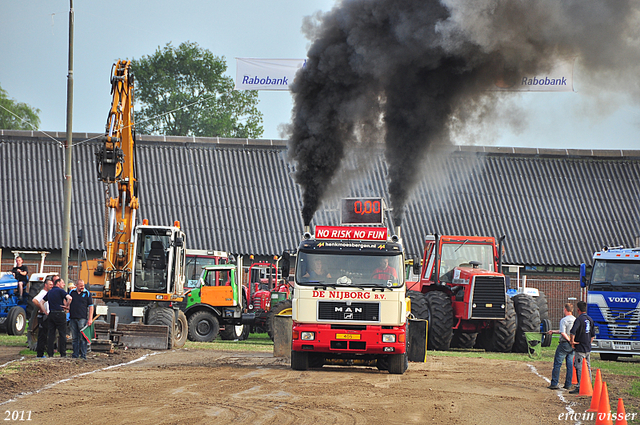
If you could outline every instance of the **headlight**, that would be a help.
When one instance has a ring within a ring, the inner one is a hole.
[[[383,334],[382,337],[382,342],[387,343],[395,343],[396,341],[396,335],[394,334]]]
[[[303,340],[310,341],[315,339],[315,333],[313,332],[301,332],[301,339]]]

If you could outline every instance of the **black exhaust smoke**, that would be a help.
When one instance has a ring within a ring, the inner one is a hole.
[[[585,71],[586,81],[605,74],[609,77],[606,89],[616,89],[611,82],[626,75],[626,89],[637,95],[638,33],[639,8],[637,1],[619,0],[588,2],[581,0],[342,0],[332,11],[305,19],[303,30],[312,42],[305,67],[299,71],[291,88],[294,98],[292,122],[288,129],[290,157],[297,163],[295,177],[303,192],[303,221],[309,224],[333,181],[349,148],[383,141],[388,165],[389,193],[395,225],[401,225],[404,209],[412,189],[422,177],[421,162],[429,152],[451,143],[452,133],[471,126],[496,127],[497,107],[507,94],[493,90],[497,84],[515,84],[520,76],[543,74],[559,59],[576,56]]]

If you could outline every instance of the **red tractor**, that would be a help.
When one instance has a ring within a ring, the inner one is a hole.
[[[248,309],[249,313],[255,313],[255,318],[254,327],[257,332],[267,332],[272,338],[271,326],[269,320],[272,307],[281,302],[290,298],[290,293],[289,286],[283,279],[279,278],[278,263],[277,258],[275,263],[269,262],[258,262],[252,263],[249,269]]]
[[[537,304],[530,295],[518,294],[512,297],[508,297],[505,276],[501,273],[502,266],[501,257],[503,237],[498,248],[493,237],[464,236],[445,236],[431,235],[426,238],[422,269],[414,271],[420,275],[418,282],[407,282],[408,294],[411,300],[411,310],[415,317],[428,320],[428,349],[447,350],[451,348],[483,348],[488,351],[509,352],[527,352],[528,347],[525,332],[540,332],[540,318]],[[415,264],[415,270],[421,265]]]

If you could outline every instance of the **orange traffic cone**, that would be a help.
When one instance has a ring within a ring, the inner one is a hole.
[[[582,396],[592,396],[593,392],[590,375],[588,365],[585,359],[583,359],[582,364],[579,395]]]
[[[593,390],[593,394],[590,407],[586,412],[596,412],[598,411],[601,394],[602,386],[601,374],[600,369],[597,369],[595,382]]]
[[[613,425],[611,415],[611,411],[610,407],[609,398],[606,382],[603,382],[599,408],[597,413],[595,425]]]
[[[618,398],[618,402],[616,414],[616,420],[615,425],[627,425],[626,414],[622,398]]]

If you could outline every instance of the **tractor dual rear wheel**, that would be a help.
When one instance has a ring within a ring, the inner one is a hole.
[[[169,331],[167,343],[167,349],[171,350],[174,346],[174,336],[176,328],[174,311],[172,308],[164,307],[154,307],[149,310],[147,318],[147,325],[156,325],[167,326]]]
[[[436,290],[425,294],[428,313],[427,317],[428,323],[428,338],[427,343],[428,349],[435,350],[445,351],[450,348],[453,335],[453,310],[450,297],[444,292]]]
[[[526,294],[517,294],[512,298],[516,315],[516,336],[513,347],[513,352],[522,353],[528,353],[528,345],[526,337],[526,332],[540,332],[540,318],[538,306],[534,298]]]

